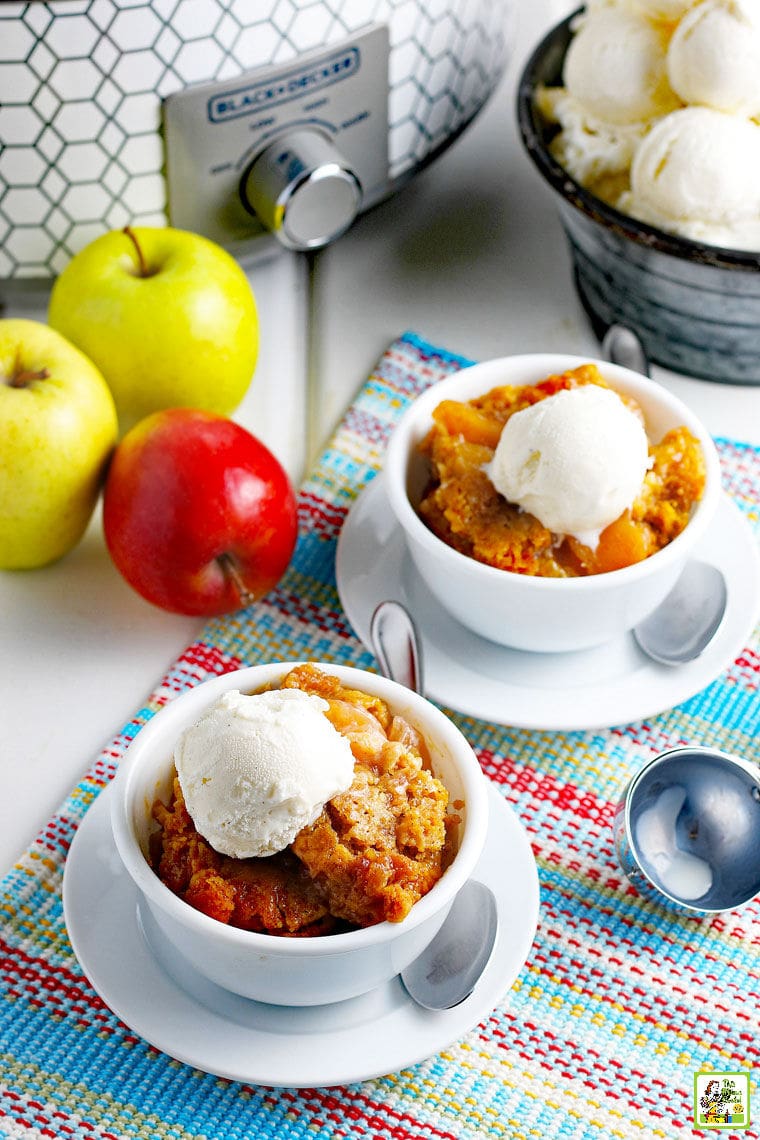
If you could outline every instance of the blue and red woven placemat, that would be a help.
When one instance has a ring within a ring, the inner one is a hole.
[[[521,819],[530,837],[539,868],[542,899],[538,933],[524,970],[494,1012],[452,1047],[413,1068],[340,1089],[273,1089],[231,1082],[179,1064],[139,1038],[109,1010],[88,984],[67,940],[60,890],[67,850],[86,809],[112,777],[125,748],[147,719],[176,694],[217,673],[260,661],[309,657],[375,668],[341,610],[334,579],[335,542],[356,493],[377,471],[392,428],[410,398],[467,362],[408,333],[388,348],[300,493],[301,535],[293,563],[274,592],[244,613],[212,621],[178,660],[134,717],[97,757],[85,777],[3,882],[0,916],[0,1135],[35,1140],[41,1137],[242,1140],[360,1137],[375,1140],[462,1140],[541,1137],[693,1137],[693,1084],[697,1070],[748,1072],[760,1114],[760,901],[718,918],[680,918],[641,899],[620,875],[611,843],[612,808],[626,780],[650,755],[680,743],[709,743],[760,761],[760,638],[757,630],[730,668],[696,697],[656,718],[603,731],[563,733],[515,730],[452,714],[475,748],[485,772]],[[719,439],[725,489],[758,535],[760,531],[760,449]]]

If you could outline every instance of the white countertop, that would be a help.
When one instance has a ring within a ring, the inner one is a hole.
[[[570,9],[561,0],[521,4],[521,25],[510,71],[484,111],[449,151],[397,195],[358,220],[348,235],[315,259],[310,351],[307,336],[307,268],[304,258],[285,253],[250,270],[263,328],[261,355],[251,390],[235,417],[272,448],[297,482],[387,344],[407,328],[451,350],[476,359],[530,351],[563,351],[597,356],[599,348],[574,293],[565,243],[549,192],[522,151],[514,119],[514,91],[521,64],[544,29]],[[0,839],[0,871],[11,865],[60,804],[100,750],[135,712],[178,654],[197,635],[202,622],[165,613],[145,603],[124,583],[106,555],[97,514],[82,543],[61,562],[39,571],[0,574],[0,788],[6,808]],[[760,388],[732,386],[679,377],[656,368],[653,375],[693,407],[713,433],[760,444]],[[27,303],[13,314],[44,318],[44,309]]]

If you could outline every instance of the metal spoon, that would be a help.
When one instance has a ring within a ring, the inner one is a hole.
[[[401,603],[390,599],[378,604],[372,615],[370,623],[370,638],[373,650],[383,675],[422,695],[424,690],[420,641],[415,625],[409,613]]]
[[[727,589],[723,574],[717,567],[704,562],[693,560],[687,564],[672,590],[654,611],[633,629],[634,637],[641,649],[651,658],[659,663],[672,666],[683,664],[697,657],[711,641],[721,624],[727,604]]]
[[[715,636],[723,618],[727,602],[727,591],[725,579],[721,571],[713,565],[695,560],[688,563],[672,590],[655,611],[633,629],[634,636],[641,650],[658,663],[673,666],[683,664],[697,657]],[[614,363],[631,369],[642,375],[650,376],[650,362],[640,338],[631,328],[615,323],[607,331],[602,342],[603,353]]]
[[[402,971],[400,976],[408,993],[416,1003],[429,1010],[445,1010],[457,1006],[471,994],[491,958],[498,925],[498,920],[494,895],[486,885],[476,880],[469,880],[458,893],[439,932],[418,958]]]
[[[472,993],[491,957],[498,927],[496,901],[492,891],[485,884],[470,879],[459,891],[441,928],[426,949],[400,975],[409,996],[418,1004],[429,1010],[446,1010],[458,1005]],[[422,694],[421,649],[414,624],[405,606],[388,599],[378,605],[370,620],[370,637],[373,650],[384,675]]]

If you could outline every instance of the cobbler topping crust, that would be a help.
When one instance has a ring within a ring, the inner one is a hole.
[[[301,831],[288,849],[267,858],[236,859],[219,854],[196,832],[175,778],[171,804],[154,803],[153,816],[160,828],[152,838],[151,856],[155,871],[167,886],[191,905],[218,920],[250,930],[290,936],[310,936],[403,919],[414,905],[439,879],[452,857],[459,817],[450,809],[448,791],[431,772],[429,752],[420,733],[379,698],[341,685],[338,679],[309,663],[294,668],[281,683],[283,688],[295,687],[322,697],[328,703],[327,718],[349,740],[356,763],[351,787],[328,802],[315,822]]]
[[[642,561],[672,541],[685,528],[694,504],[702,497],[705,484],[705,464],[700,444],[684,426],[672,429],[657,443],[649,445],[652,465],[632,506],[601,532],[598,546],[593,550],[572,536],[556,536],[529,513],[503,498],[486,474],[505,424],[511,415],[555,393],[590,383],[609,388],[596,366],[589,363],[526,387],[502,386],[468,402],[442,401],[433,412],[434,425],[421,446],[430,463],[430,480],[418,510],[429,529],[455,550],[489,565],[514,572],[545,577],[572,577],[606,572]],[[640,410],[631,400],[626,403],[641,416]]]

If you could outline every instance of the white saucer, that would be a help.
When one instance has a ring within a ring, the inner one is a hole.
[[[422,641],[425,694],[451,709],[499,724],[542,730],[580,730],[614,726],[653,716],[676,705],[703,689],[734,661],[754,627],[760,601],[760,558],[751,530],[735,504],[723,496],[714,523],[695,551],[695,556],[721,568],[728,585],[728,606],[722,625],[707,649],[694,661],[676,668],[658,665],[641,653],[631,633],[590,651],[552,654],[532,653],[506,648],[470,632],[449,615],[428,591],[408,555],[403,533],[393,517],[380,474],[362,491],[344,522],[337,545],[336,574],[340,601],[357,635],[369,649],[369,624],[374,607],[383,599],[394,599],[406,605],[414,618]]]
[[[397,1071],[429,1057],[469,1032],[502,1001],[527,958],[537,926],[539,899],[538,875],[530,844],[519,820],[492,786],[490,790],[491,819],[486,845],[474,876],[490,886],[498,898],[499,928],[492,958],[473,994],[453,1010],[432,1013],[413,1004],[398,978],[364,996],[341,1003],[309,1008],[271,1006],[239,997],[201,978],[193,968],[166,950],[148,914],[138,915],[137,890],[120,862],[112,837],[108,802],[110,788],[102,792],[82,821],[67,858],[63,887],[64,914],[71,943],[87,978],[106,1003],[131,1029],[168,1054],[199,1069],[229,1079],[278,1087],[307,1087],[346,1084]]]

